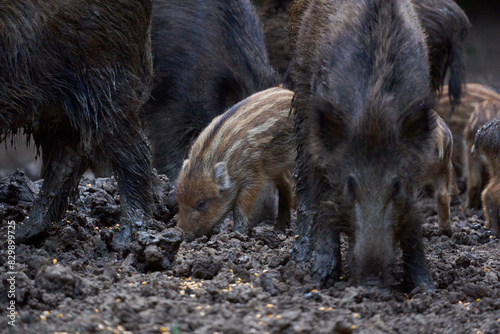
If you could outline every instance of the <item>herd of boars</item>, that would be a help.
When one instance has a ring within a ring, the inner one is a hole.
[[[261,196],[274,198],[273,186],[278,190],[276,230],[296,229],[292,257],[297,266],[306,266],[319,286],[331,286],[341,276],[341,232],[348,237],[350,280],[355,284],[385,288],[391,284],[390,268],[398,261],[396,246],[400,248],[407,289],[423,285],[430,289],[435,288],[426,262],[421,230],[424,219],[418,207],[424,187],[433,186],[441,233],[451,236],[450,200],[459,193],[456,177],[467,178],[467,207],[483,208],[491,230],[499,236],[500,178],[500,93],[481,84],[466,83],[463,44],[471,27],[466,15],[453,0],[265,0],[260,14],[249,0],[185,0],[25,1],[15,0],[0,9],[0,135],[3,141],[22,127],[41,151],[43,185],[27,219],[18,225],[16,240],[27,243],[43,240],[51,224],[62,216],[86,168],[109,162],[115,172],[121,195],[121,231],[114,236],[115,250],[125,249],[152,216],[154,167],[174,181],[179,211],[177,221],[187,240],[209,234],[226,215],[233,213],[235,231],[250,234],[255,223],[250,218]],[[291,210],[297,209],[296,225],[291,225]]]

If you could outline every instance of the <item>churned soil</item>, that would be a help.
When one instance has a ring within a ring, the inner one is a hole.
[[[422,208],[425,218],[423,230],[427,259],[436,284],[436,290],[401,291],[400,272],[394,268],[394,285],[387,291],[351,286],[348,282],[348,265],[342,280],[329,289],[319,289],[302,273],[295,272],[290,256],[295,235],[292,228],[285,234],[274,231],[270,225],[259,225],[250,236],[225,231],[187,243],[182,241],[182,232],[175,227],[173,189],[164,177],[156,188],[158,205],[155,209],[155,217],[144,232],[140,232],[126,253],[113,251],[112,239],[119,226],[119,196],[114,178],[81,181],[79,194],[61,221],[54,222],[47,238],[36,245],[16,245],[16,303],[17,313],[14,327],[8,325],[6,307],[10,301],[7,296],[9,269],[7,262],[7,221],[24,219],[39,188],[41,182],[33,183],[21,173],[16,173],[0,181],[1,246],[0,251],[0,333],[310,333],[500,333],[500,243],[486,227],[482,211],[464,210],[459,203],[452,207],[453,237],[438,235],[437,217],[434,200],[425,200]]]

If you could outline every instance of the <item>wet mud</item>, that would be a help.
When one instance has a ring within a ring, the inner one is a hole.
[[[285,234],[274,231],[271,225],[258,225],[250,237],[222,228],[220,233],[190,242],[182,242],[182,232],[175,226],[173,189],[167,179],[163,178],[156,187],[158,204],[154,216],[146,230],[139,233],[127,252],[118,253],[113,249],[112,240],[119,227],[120,198],[114,178],[81,180],[78,195],[61,221],[54,222],[47,238],[37,245],[16,245],[15,273],[16,312],[14,328],[8,324],[7,312],[10,271],[7,254],[7,222],[24,220],[41,183],[31,182],[23,173],[14,173],[0,181],[1,246],[0,251],[0,333],[324,333],[500,333],[500,243],[486,227],[483,211],[465,210],[460,202],[452,206],[453,237],[439,235],[436,207],[432,199],[425,200],[422,208],[425,218],[423,229],[427,260],[437,288],[433,291],[422,290],[404,291],[401,285],[402,272],[394,267],[394,284],[388,292],[349,285],[349,267],[345,264],[342,280],[326,290],[316,287],[305,272],[296,271],[290,255],[295,235],[292,227]]]

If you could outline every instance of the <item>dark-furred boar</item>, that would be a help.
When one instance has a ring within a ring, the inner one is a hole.
[[[76,193],[79,180],[89,165],[94,153],[100,152],[111,160],[116,170],[120,189],[122,214],[122,231],[115,238],[115,244],[121,248],[128,243],[135,228],[143,225],[151,213],[152,191],[152,173],[150,149],[146,138],[139,124],[138,111],[149,96],[152,73],[150,29],[152,4],[150,0],[109,0],[99,1],[85,0],[65,1],[61,0],[31,1],[14,0],[0,6],[0,139],[23,128],[34,137],[35,143],[41,150],[43,162],[42,175],[44,182],[27,220],[17,227],[17,241],[40,240],[52,222],[58,220],[67,207],[69,198]]]
[[[462,87],[465,83],[465,72],[466,68],[463,43],[471,26],[465,12],[452,0],[412,0],[426,36],[426,42],[429,51],[429,55],[431,87],[439,94],[442,90],[447,72],[450,72],[449,83],[450,89],[444,93],[453,108],[461,101]],[[289,50],[293,52],[298,31],[301,25],[301,18],[311,0],[295,0],[291,10],[289,25]],[[280,50],[273,50],[269,44],[270,52],[276,54]],[[283,54],[282,58],[288,56]],[[294,87],[292,82],[290,87]]]
[[[249,0],[154,0],[153,12],[152,42],[155,74],[152,97],[145,106],[142,116],[147,134],[153,147],[154,165],[159,172],[166,174],[171,180],[176,180],[183,161],[188,154],[189,148],[201,131],[216,117],[233,105],[254,93],[277,85],[277,76],[269,63],[262,26],[255,8]]]
[[[312,263],[311,274],[317,282],[327,286],[338,280],[341,270],[340,232],[348,234],[351,253],[349,270],[352,282],[364,285],[386,287],[390,284],[390,266],[396,263],[395,245],[401,248],[406,283],[410,288],[421,285],[432,287],[433,283],[427,267],[421,233],[422,217],[418,208],[419,192],[425,172],[425,160],[432,147],[432,132],[436,124],[433,113],[434,93],[430,87],[428,56],[424,35],[412,3],[408,0],[369,0],[341,1],[311,0],[304,13],[296,41],[296,52],[292,61],[292,75],[297,87],[293,105],[297,156],[295,167],[298,206],[297,219],[298,238],[295,243],[293,257],[299,266]]]

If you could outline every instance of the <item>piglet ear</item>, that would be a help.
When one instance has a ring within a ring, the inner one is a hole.
[[[215,166],[213,171],[213,175],[219,190],[219,191],[223,191],[227,190],[231,188],[231,181],[227,170],[227,166],[226,162],[218,162]]]
[[[308,108],[309,108],[311,134],[314,142],[330,151],[334,150],[338,144],[347,138],[347,133],[348,129],[347,124],[348,115],[340,108],[329,101],[317,96],[310,97]]]

